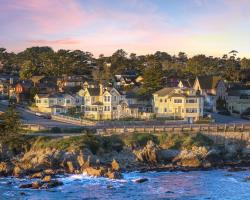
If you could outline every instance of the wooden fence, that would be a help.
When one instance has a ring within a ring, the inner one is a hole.
[[[126,127],[128,126],[121,127],[103,128],[97,129],[97,133],[100,134],[114,134],[133,133],[137,132],[140,133],[147,133],[174,132],[200,132],[198,131],[205,132],[237,132],[250,131],[250,124],[220,124],[200,125],[192,124],[190,125],[185,125],[165,126],[142,126]]]

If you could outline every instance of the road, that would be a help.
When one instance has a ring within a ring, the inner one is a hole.
[[[228,123],[237,124],[243,124],[250,123],[250,121],[248,120],[243,119],[232,116],[228,116],[222,115],[215,113],[208,113],[211,114],[212,118],[215,119],[215,123],[222,124],[230,124]]]
[[[67,128],[80,127],[77,125],[75,125],[64,122],[59,122],[54,120],[46,119],[43,118],[35,115],[35,113],[21,107],[16,107],[16,109],[21,115],[21,116],[23,123],[32,124],[37,124],[37,125],[53,127]],[[138,124],[134,123],[131,123],[121,124],[121,122],[114,122],[114,124],[105,123],[102,125],[98,127],[99,128],[120,127],[126,126],[128,127],[139,126],[147,127],[145,126],[149,126],[166,125],[164,126],[178,125],[178,122],[174,122],[170,123],[167,124],[162,121],[157,121],[153,122],[147,122]],[[214,119],[216,124],[249,124],[250,122],[249,120],[238,118],[232,116],[228,116],[220,115],[216,113],[208,113],[211,114]],[[8,108],[7,103],[1,101],[0,106],[0,111],[4,111]],[[97,128],[97,127],[91,127],[93,128]]]
[[[78,127],[80,126],[70,124],[68,123],[60,122],[48,119],[45,119],[41,117],[37,116],[32,112],[23,108],[19,107],[14,108],[20,113],[22,122],[24,123],[31,124],[35,124],[43,126],[55,127],[68,128]],[[9,107],[5,104],[1,103],[0,106],[0,111],[4,111]]]

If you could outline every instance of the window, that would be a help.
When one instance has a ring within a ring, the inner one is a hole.
[[[160,99],[161,104],[162,103],[162,99]]]
[[[167,102],[167,99],[165,99],[165,102]]]
[[[188,99],[187,98],[186,103],[197,103],[197,99]]]
[[[41,100],[37,100],[36,103],[41,103]]]
[[[174,99],[174,103],[182,103],[182,99]]]
[[[197,109],[195,108],[187,108],[186,111],[186,113],[197,113]]]
[[[106,102],[110,102],[110,96],[104,96],[104,101]]]
[[[85,111],[90,111],[90,108],[89,107],[85,107]]]
[[[116,101],[117,99],[117,97],[115,96],[113,96],[113,100]]]
[[[49,101],[50,104],[53,104],[54,102],[53,98],[52,100],[51,98]]]
[[[105,106],[104,109],[104,111],[110,111],[110,106]]]
[[[48,102],[48,100],[46,99],[43,101],[46,105]]]
[[[70,99],[66,99],[66,103],[69,104],[70,104]]]
[[[164,112],[167,112],[167,108],[164,108]]]

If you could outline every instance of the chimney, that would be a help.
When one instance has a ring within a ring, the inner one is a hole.
[[[103,88],[103,84],[99,84],[100,90],[100,94],[102,95],[104,91]]]

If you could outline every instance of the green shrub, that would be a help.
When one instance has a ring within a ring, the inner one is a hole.
[[[142,147],[146,145],[149,140],[150,140],[157,144],[159,143],[157,136],[153,135],[154,134],[144,133],[135,133],[130,135],[126,137],[125,137],[124,141],[127,146],[138,146]]]
[[[174,149],[190,149],[194,146],[206,146],[208,147],[213,145],[213,141],[209,138],[201,133],[193,134],[183,133],[185,134],[180,134],[162,135],[158,136],[160,143],[160,144],[163,148]]]
[[[102,147],[106,152],[109,151],[114,151],[112,150],[119,152],[123,149],[124,143],[122,139],[119,136],[115,135],[111,135],[113,136],[102,137]]]

